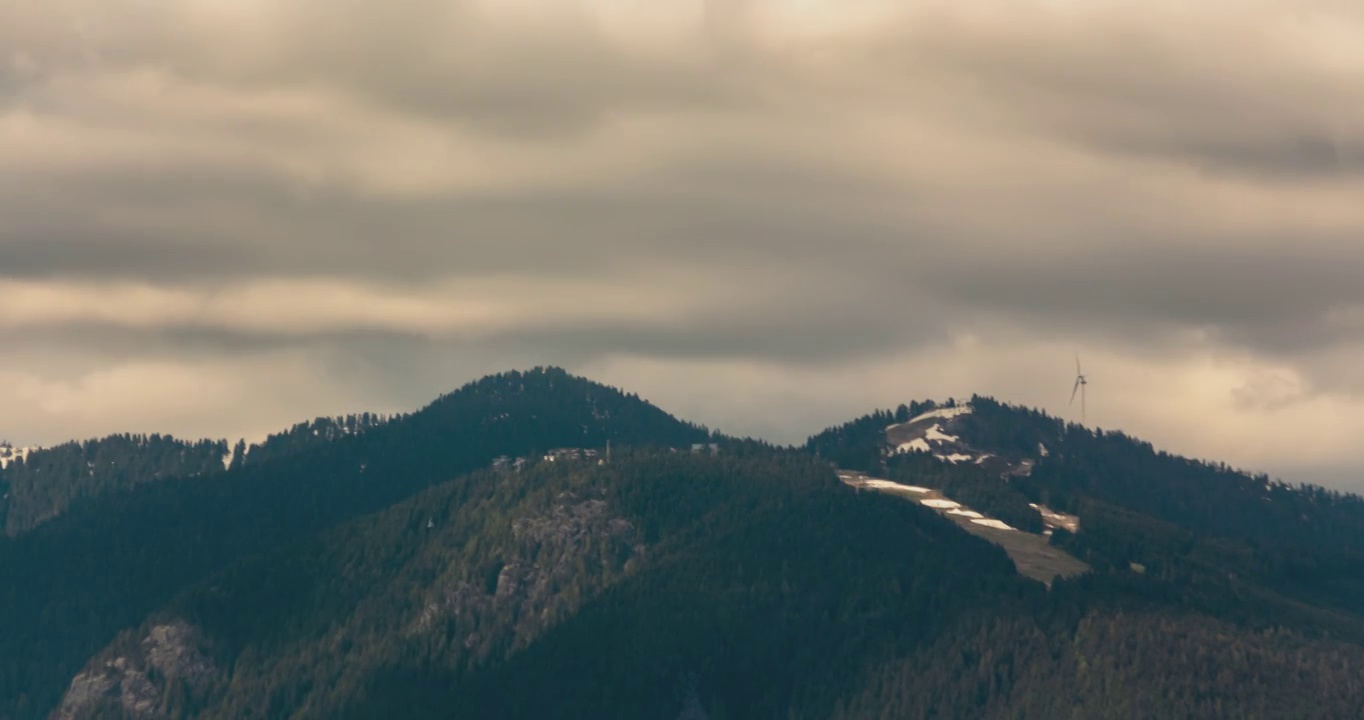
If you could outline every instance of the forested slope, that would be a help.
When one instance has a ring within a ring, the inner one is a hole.
[[[643,717],[678,713],[693,693],[730,717],[768,716],[799,708],[831,710],[838,693],[879,662],[926,641],[969,610],[1001,603],[1041,602],[1044,590],[1016,576],[1002,552],[922,508],[850,492],[820,465],[790,452],[756,449],[718,457],[666,452],[628,453],[607,467],[589,463],[546,464],[523,473],[487,473],[449,483],[295,548],[243,562],[182,597],[97,660],[69,698],[86,698],[84,687],[118,684],[114,703],[135,680],[109,664],[145,669],[152,662],[141,649],[157,627],[186,626],[209,670],[176,692],[162,684],[153,696],[167,709],[213,717],[262,717],[292,707],[303,717]]]
[[[685,445],[707,438],[706,430],[679,421],[634,396],[550,369],[488,377],[443,397],[422,410],[362,432],[316,443],[309,432],[297,453],[276,449],[273,461],[247,462],[229,472],[145,484],[95,505],[84,505],[0,546],[0,656],[0,717],[28,718],[44,715],[82,664],[124,628],[134,626],[184,588],[237,559],[277,548],[356,516],[382,509],[429,486],[487,466],[499,455],[533,455],[555,447],[601,447],[609,437],[617,445]]]
[[[97,503],[110,496],[131,490],[139,485],[179,477],[208,475],[224,471],[228,448],[224,441],[187,442],[163,435],[118,435],[96,440],[66,443],[54,447],[35,450],[0,469],[0,489],[6,500],[0,504],[0,524],[7,535],[14,536],[28,531],[68,510],[74,504],[80,502]]]
[[[0,718],[70,717],[203,718],[536,717],[1028,718],[1083,717],[1353,718],[1364,704],[1364,505],[1359,498],[1172,456],[1121,433],[1094,431],[987,398],[927,418],[939,452],[895,453],[885,431],[937,406],[923,401],[879,411],[816,436],[800,450],[729,439],[677,420],[633,396],[551,369],[486,377],[408,416],[325,419],[300,424],[234,455],[231,470],[141,484],[69,511],[0,546]],[[1076,515],[1078,531],[1055,530],[1049,541],[1087,562],[1093,571],[1046,585],[1018,575],[1005,552],[903,492],[890,495],[840,483],[834,467],[851,467],[960,499],[1024,530],[1038,530],[1036,504]],[[610,439],[615,457],[489,467],[498,456],[536,457],[555,447],[602,448]],[[719,441],[719,456],[689,452],[692,442]]]

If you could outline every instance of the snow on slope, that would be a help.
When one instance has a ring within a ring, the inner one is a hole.
[[[5,469],[12,463],[18,460],[25,460],[31,453],[40,449],[37,447],[24,447],[18,448],[8,445],[0,445],[0,469]]]
[[[1089,566],[1064,550],[1050,544],[1050,538],[1055,528],[1068,527],[1073,533],[1078,527],[1078,517],[1054,511],[1042,505],[1032,506],[1043,518],[1045,530],[1040,534],[1025,531],[971,509],[933,489],[872,478],[859,471],[839,470],[837,474],[844,484],[857,488],[885,492],[918,501],[921,506],[933,509],[962,528],[1003,548],[1020,574],[1051,586],[1055,578],[1075,576],[1092,570]],[[988,470],[1004,469],[1004,477],[1025,474],[1031,470],[1034,460],[983,455],[977,464],[989,457]],[[918,428],[902,428],[900,441],[923,429],[922,425]]]
[[[930,492],[928,488],[900,484],[883,480],[869,480],[864,481],[863,486],[875,489],[922,494]]]
[[[936,457],[947,462],[955,463],[974,460],[975,456],[964,453],[965,448],[959,435],[949,434],[944,428],[945,424],[950,425],[953,419],[973,411],[969,405],[948,408],[940,408],[918,415],[907,422],[894,424],[886,428],[887,439],[898,454],[921,453],[935,453]]]
[[[909,424],[932,418],[936,418],[949,420],[958,416],[972,412],[971,405],[960,405],[952,408],[940,408],[930,411],[924,413],[911,419]]]
[[[901,453],[920,452],[931,452],[931,447],[925,439],[917,438],[905,443],[901,444],[897,447],[897,451]]]
[[[972,413],[972,408],[968,405],[961,405],[953,408],[941,408],[929,411],[916,416],[905,422],[894,424],[886,428],[888,431],[922,422],[926,420],[937,418],[943,420],[950,420],[961,415]]]
[[[958,436],[947,435],[941,431],[941,425],[935,424],[925,431],[924,439],[930,441],[956,443],[960,441]]]
[[[1057,528],[1064,529],[1072,533],[1078,532],[1079,526],[1079,517],[1055,511],[1045,506],[1029,503],[1031,507],[1039,512],[1049,532]]]
[[[969,405],[950,408],[942,408],[924,413],[907,422],[890,425],[885,429],[885,440],[893,454],[905,454],[920,453],[931,454],[940,461],[951,464],[973,463],[985,471],[1007,481],[1011,478],[1030,475],[1037,461],[1036,457],[1046,458],[1052,453],[1044,444],[1038,443],[1038,456],[1027,457],[1013,452],[986,452],[965,442],[962,434],[967,428],[960,418],[973,412]]]
[[[1016,529],[999,520],[991,518],[944,496],[938,491],[920,486],[906,485],[882,479],[872,478],[860,472],[841,470],[837,473],[841,481],[850,486],[900,494],[913,494],[921,505],[935,510],[946,515],[985,527],[1003,530],[1016,531]]]

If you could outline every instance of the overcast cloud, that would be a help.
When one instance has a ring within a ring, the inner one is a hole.
[[[1364,9],[1336,0],[961,0],[911,3],[855,0],[0,0],[0,435],[25,444],[127,431],[252,438],[304,418],[353,410],[408,410],[483,373],[552,363],[637,392],[678,413],[727,430],[791,442],[858,413],[915,398],[985,393],[1067,415],[1074,352],[1081,352],[1091,377],[1090,424],[1133,432],[1174,451],[1364,488],[1364,374]]]

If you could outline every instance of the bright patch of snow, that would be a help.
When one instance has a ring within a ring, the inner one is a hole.
[[[1001,521],[994,519],[971,519],[972,523],[988,527],[1004,530],[1012,530],[1015,529]]]
[[[1079,527],[1079,517],[1054,511],[1045,506],[1030,503],[1030,507],[1038,511],[1041,516],[1045,524],[1049,529],[1062,528],[1072,532],[1077,532]]]
[[[969,405],[960,405],[953,408],[939,408],[922,414],[911,419],[908,423],[912,423],[931,418],[951,419],[960,415],[970,413],[972,410]]]
[[[222,457],[221,459],[224,469],[226,470],[230,468],[231,464],[234,454],[232,450],[228,450]]]
[[[1049,451],[1045,445],[1039,442],[1038,445],[1039,451],[1039,455],[1044,458],[1049,456]]]
[[[18,448],[6,445],[0,446],[0,469],[5,469],[12,463],[19,460],[25,460],[32,453],[40,449],[37,447],[22,447]]]
[[[954,501],[943,499],[921,499],[920,502],[925,506],[937,509],[956,509],[961,507],[960,504]]]
[[[925,439],[917,438],[909,442],[902,444],[897,447],[897,451],[901,453],[922,452],[929,452],[931,449]]]
[[[975,519],[983,519],[985,516],[978,512],[970,510],[956,509],[952,509],[946,514],[960,516]]]
[[[972,460],[972,456],[963,454],[955,453],[957,454],[945,455],[938,454],[934,456],[941,460],[955,464],[958,462]]]
[[[954,443],[959,442],[959,436],[953,436],[942,433],[940,424],[934,424],[925,432],[925,439],[930,441],[945,442],[950,442]]]
[[[989,454],[984,454],[976,459],[976,464],[982,464],[989,458],[993,456]]]
[[[868,479],[862,482],[861,485],[868,488],[897,491],[903,491],[918,494],[923,494],[931,491],[927,488],[905,485],[883,480]]]

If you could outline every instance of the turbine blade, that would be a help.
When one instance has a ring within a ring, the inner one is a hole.
[[[1073,405],[1076,394],[1081,388],[1081,378],[1077,377],[1072,393],[1070,400],[1070,404]]]

